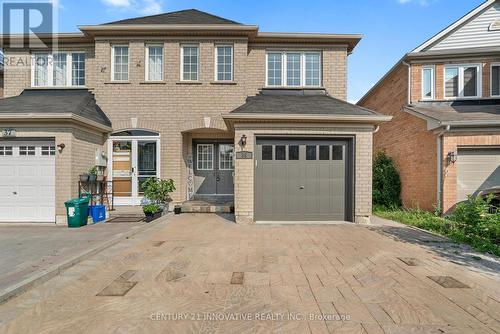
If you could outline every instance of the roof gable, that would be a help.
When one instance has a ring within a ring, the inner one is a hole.
[[[500,46],[500,30],[496,28],[500,19],[500,1],[496,0],[488,0],[442,31],[412,51],[412,53],[431,51],[436,51],[466,48],[474,48]]]
[[[103,25],[133,25],[135,24],[140,25],[144,24],[153,25],[157,24],[160,25],[210,25],[212,24],[217,25],[232,24],[241,25],[240,23],[194,9],[189,9],[180,11],[165,13],[156,15],[133,18],[127,19],[106,23]]]

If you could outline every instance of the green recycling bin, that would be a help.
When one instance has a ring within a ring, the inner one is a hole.
[[[90,198],[88,197],[82,197],[80,198],[76,198],[65,202],[66,209],[67,213],[68,227],[71,228],[76,228],[87,225],[88,213],[89,202]]]

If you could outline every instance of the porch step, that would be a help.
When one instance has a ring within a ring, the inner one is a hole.
[[[234,206],[232,202],[224,203],[211,203],[203,201],[186,201],[181,206],[182,213],[229,213],[233,212]]]

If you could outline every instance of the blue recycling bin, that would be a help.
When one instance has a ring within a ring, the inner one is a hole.
[[[89,206],[89,214],[92,218],[93,222],[96,223],[103,221],[106,219],[106,209],[104,205],[91,205],[93,206]]]

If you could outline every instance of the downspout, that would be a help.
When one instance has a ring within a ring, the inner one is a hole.
[[[378,133],[380,129],[380,127],[378,124],[376,127],[372,132],[374,134]]]
[[[443,177],[442,164],[442,160],[443,140],[443,136],[446,132],[450,131],[451,127],[450,125],[447,125],[442,131],[438,133],[437,138],[437,202],[438,200],[437,205],[438,205],[441,212],[441,214],[443,210],[442,203],[442,191],[443,193],[442,186]]]
[[[402,63],[404,65],[408,67],[408,80],[407,85],[408,89],[407,96],[407,104],[410,105],[411,103],[411,89],[412,91],[411,82],[411,65],[407,62],[403,60]]]

